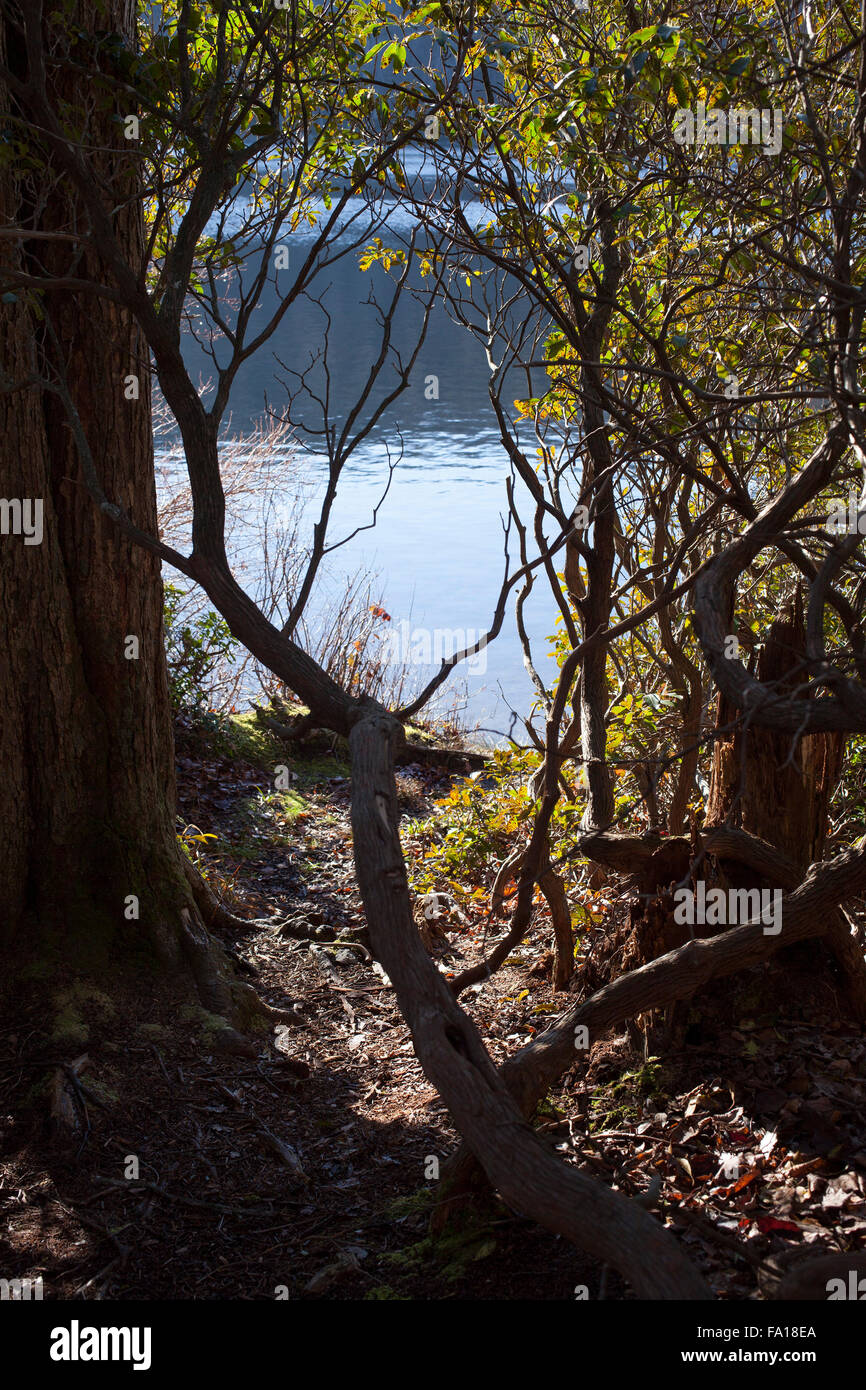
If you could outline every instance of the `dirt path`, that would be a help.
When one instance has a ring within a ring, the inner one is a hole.
[[[302,766],[288,798],[272,798],[265,768],[250,757],[207,756],[182,742],[178,760],[180,818],[215,887],[234,886],[233,909],[245,916],[275,915],[281,926],[255,924],[227,945],[270,1004],[295,1008],[303,1022],[282,1026],[246,1059],[227,1052],[212,1017],[141,989],[128,1003],[128,1027],[88,1000],[70,1001],[71,1033],[63,1044],[45,1047],[41,1020],[24,1009],[2,1041],[0,1076],[10,1100],[0,1149],[0,1267],[10,1275],[43,1274],[47,1297],[109,1298],[561,1299],[584,1287],[591,1298],[628,1296],[619,1283],[569,1247],[499,1206],[477,1227],[433,1244],[426,1223],[436,1197],[436,1167],[456,1141],[440,1102],[420,1070],[388,982],[369,954],[351,862],[346,772],[337,759],[319,756]],[[798,1250],[856,1250],[866,1246],[866,1041],[809,990],[773,1021],[749,1017],[747,992],[735,1025],[728,1019],[661,1060],[635,1055],[625,1034],[596,1045],[588,1071],[566,1077],[538,1116],[543,1139],[605,1181],[635,1196],[657,1187],[660,1215],[675,1225],[720,1297],[753,1296],[768,1261],[788,1260]],[[465,999],[497,1060],[515,1050],[557,1005],[548,982],[549,943],[543,923],[494,983]],[[49,1131],[45,1121],[52,1077],[86,1054],[69,1123]],[[417,815],[448,785],[447,773],[409,768],[400,777],[407,808]],[[463,931],[439,962],[448,971],[471,961],[483,942]]]

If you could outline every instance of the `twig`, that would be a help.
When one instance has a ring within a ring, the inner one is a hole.
[[[173,1194],[160,1185],[149,1182],[139,1182],[135,1183],[124,1180],[108,1178],[98,1174],[96,1180],[109,1186],[135,1192],[149,1191],[173,1203],[187,1205],[195,1208],[215,1211],[223,1215],[254,1216],[258,1217],[270,1214],[268,1208],[276,1205],[301,1206],[301,1202],[287,1198],[269,1201],[266,1206],[242,1208],[234,1207],[221,1203],[196,1199],[179,1194]]]

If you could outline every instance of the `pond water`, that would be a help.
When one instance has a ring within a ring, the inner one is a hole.
[[[510,469],[488,398],[488,366],[482,344],[437,306],[407,389],[353,456],[342,478],[328,534],[332,542],[370,523],[388,478],[389,456],[399,460],[374,528],[363,530],[327,560],[330,581],[364,568],[377,572],[377,594],[415,663],[411,682],[418,688],[435,668],[423,659],[449,654],[458,635],[480,636],[490,626],[505,568],[503,520],[507,512],[505,481]],[[367,301],[371,290],[386,300],[390,281],[379,267],[361,273],[356,254],[348,254],[320,273],[313,291],[330,314],[328,423],[340,425],[355,401],[380,342],[378,317]],[[230,396],[230,434],[246,432],[267,408],[284,411],[299,374],[310,368],[307,383],[314,392],[324,386],[322,370],[310,364],[321,348],[325,317],[311,296],[294,302],[269,343],[242,367]],[[510,599],[504,628],[482,656],[455,669],[445,691],[458,690],[468,724],[501,734],[509,728],[512,710],[528,714],[534,691],[524,666]],[[307,485],[303,523],[308,541],[326,479],[326,460],[319,440],[304,435],[303,427],[322,428],[322,410],[307,397],[296,397],[291,406],[291,420],[298,425],[296,458]],[[544,638],[554,630],[554,608],[542,582],[536,585],[525,612],[538,668],[549,683],[554,669]],[[402,303],[394,325],[394,343],[405,352],[412,350],[422,313],[410,298]],[[206,380],[214,371],[202,347],[188,333],[183,352],[193,375]],[[311,242],[300,233],[287,238],[289,268],[281,273],[289,285]],[[277,305],[275,289],[264,295],[258,322]],[[526,390],[525,381],[515,379],[504,396],[508,404]],[[327,602],[331,582],[311,604]],[[511,538],[512,569],[517,543]]]

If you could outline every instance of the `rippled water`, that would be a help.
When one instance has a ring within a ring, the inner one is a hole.
[[[503,527],[508,463],[489,404],[487,363],[481,344],[437,307],[412,376],[412,384],[354,456],[343,476],[330,530],[332,542],[367,523],[387,481],[389,452],[400,460],[374,530],[363,531],[328,561],[332,577],[366,567],[380,573],[380,599],[396,625],[408,619],[414,628],[485,631],[491,621],[504,571]],[[324,271],[314,285],[330,315],[328,422],[339,427],[354,402],[380,342],[376,312],[364,302],[372,289],[385,296],[389,282],[380,269],[360,273],[355,255],[348,255]],[[325,319],[318,305],[302,298],[291,307],[267,346],[240,370],[230,397],[231,434],[246,430],[269,407],[285,410],[289,393],[321,347]],[[464,688],[470,722],[500,730],[508,728],[508,706],[527,713],[533,695],[510,608],[502,633],[486,652],[486,672],[459,667],[450,681]],[[298,459],[309,485],[304,525],[311,529],[326,473],[321,446],[298,430]],[[553,629],[553,610],[538,584],[525,613],[536,647],[536,660],[548,680],[552,667],[543,638]],[[394,340],[405,351],[414,340],[420,321],[419,309],[407,300],[395,323]],[[299,397],[292,406],[292,422],[321,429],[321,409]],[[183,345],[188,366],[207,380],[214,369],[190,335]],[[288,285],[310,246],[309,240],[296,234],[289,238],[290,267],[281,274]],[[278,301],[272,290],[252,324],[263,323]],[[439,400],[425,399],[425,378],[438,377]],[[313,368],[307,382],[314,391],[324,389],[322,370]],[[507,402],[526,388],[516,379]]]

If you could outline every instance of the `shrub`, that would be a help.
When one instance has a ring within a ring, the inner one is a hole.
[[[164,592],[164,612],[165,642],[171,703],[175,712],[203,712],[209,705],[208,689],[212,676],[222,661],[232,662],[237,645],[225,621],[210,609],[185,619],[185,602],[188,593],[174,584],[166,584]]]

